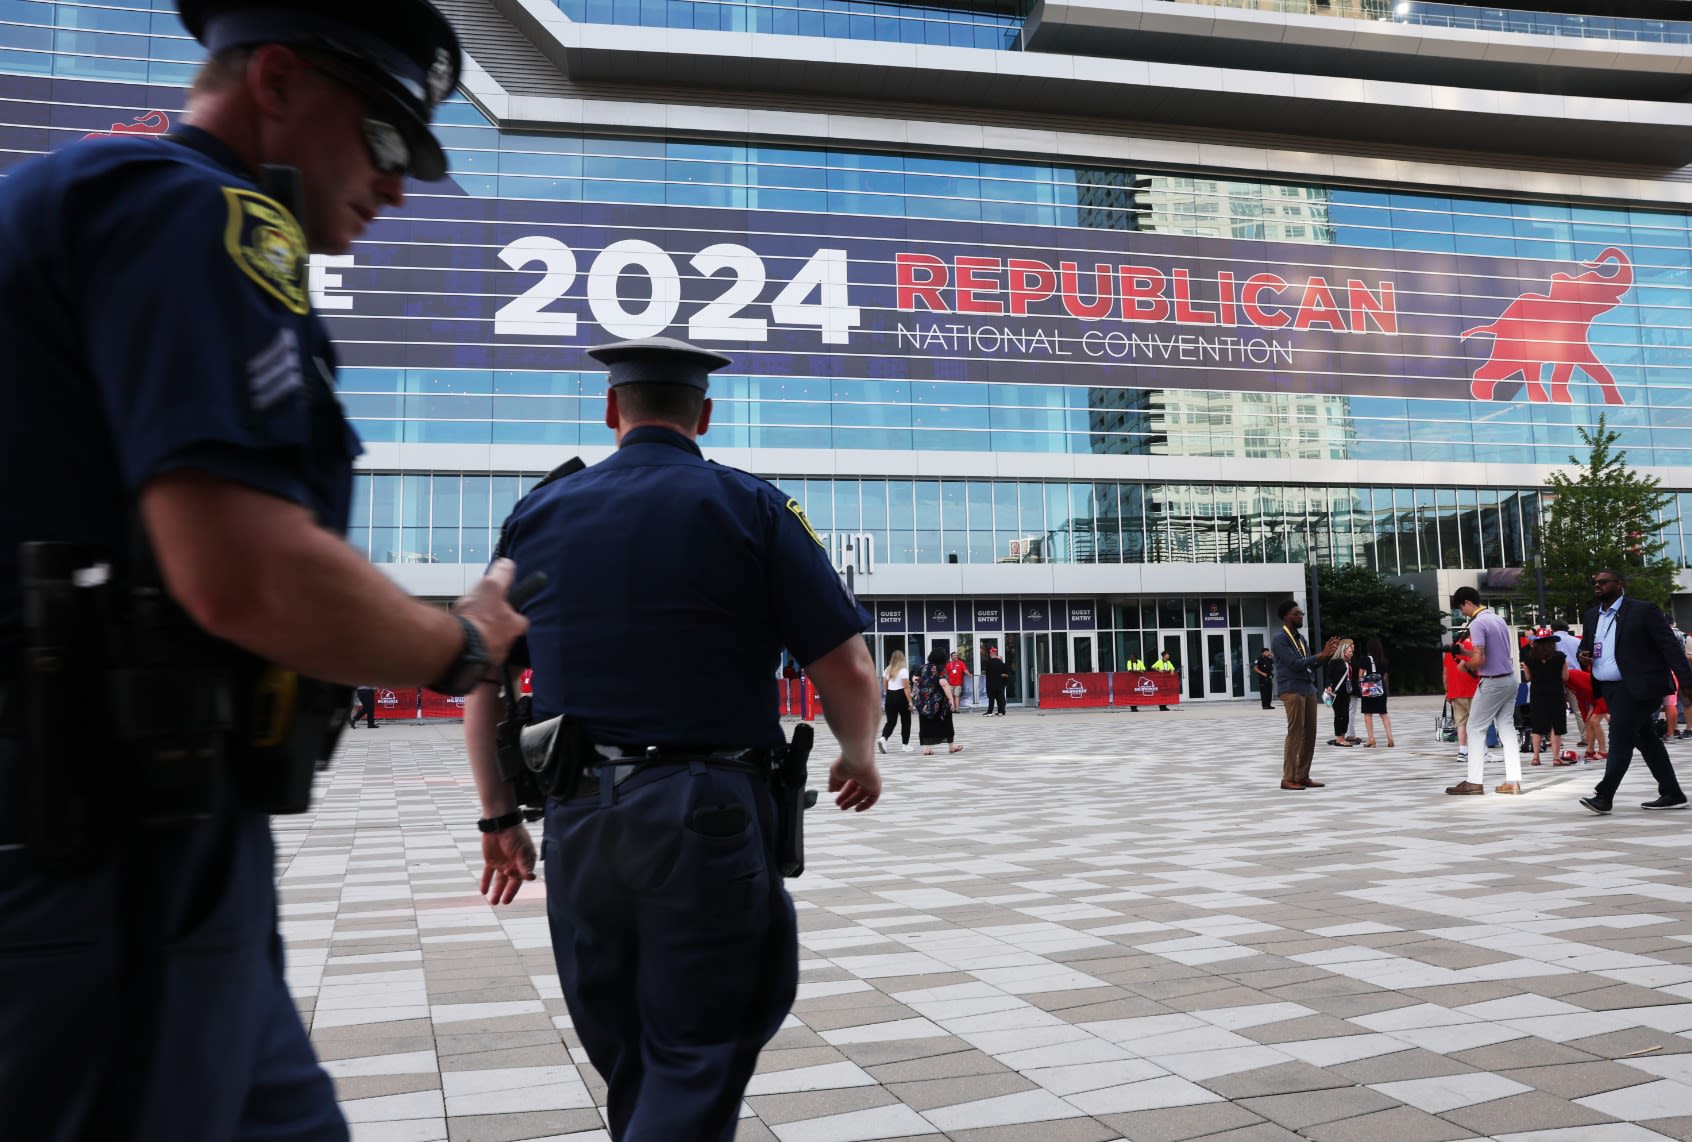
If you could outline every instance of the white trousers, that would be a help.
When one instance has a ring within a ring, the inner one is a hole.
[[[1476,784],[1484,784],[1485,747],[1487,726],[1495,723],[1502,745],[1505,769],[1505,783],[1521,782],[1521,760],[1518,735],[1512,723],[1518,686],[1514,674],[1495,677],[1482,678],[1471,704],[1468,724],[1471,746],[1468,757],[1468,782]]]

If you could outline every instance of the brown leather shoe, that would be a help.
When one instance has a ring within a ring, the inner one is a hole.
[[[1446,793],[1452,795],[1481,795],[1485,793],[1484,785],[1465,781],[1446,789]]]
[[[1305,785],[1298,782],[1283,780],[1280,784],[1281,789],[1286,790],[1301,791],[1305,789]]]
[[[1513,782],[1506,782],[1495,786],[1494,792],[1499,794],[1516,795],[1523,795],[1524,791],[1519,783]]]
[[[1320,788],[1326,787],[1324,783],[1307,778],[1301,783],[1305,789]]]

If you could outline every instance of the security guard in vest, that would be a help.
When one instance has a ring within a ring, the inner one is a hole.
[[[1161,652],[1151,666],[1151,670],[1162,673],[1174,673],[1176,668],[1165,652]],[[1159,709],[1167,713],[1169,708],[1166,704],[1160,704]]]
[[[769,751],[782,745],[775,671],[785,646],[822,694],[825,717],[841,748],[827,779],[841,809],[868,810],[881,793],[873,745],[879,718],[879,678],[861,634],[871,620],[846,589],[797,503],[763,480],[703,459],[696,440],[709,426],[708,374],[730,361],[677,340],[653,337],[591,350],[610,370],[605,423],[616,432],[617,452],[593,467],[533,490],[506,521],[503,545],[522,579],[543,571],[549,581],[528,606],[535,722],[564,713],[578,719],[593,754],[571,790],[547,802],[544,836],[547,903],[556,963],[575,1030],[607,1085],[610,1134],[620,1142],[730,1142],[759,1052],[789,1012],[798,980],[795,911],[774,864],[774,803],[767,780]],[[466,702],[466,735],[484,814],[484,890],[495,903],[509,901],[532,871],[535,855],[508,786],[498,779],[492,728],[501,707],[495,686],[484,686]]]
[[[381,210],[402,203],[405,177],[442,178],[446,163],[427,121],[457,79],[461,54],[451,26],[424,0],[180,0],[181,19],[211,53],[188,98],[188,125],[165,138],[94,138],[19,167],[0,184],[0,338],[7,360],[0,452],[18,477],[0,521],[0,1135],[32,1142],[331,1140],[348,1136],[328,1078],[318,1066],[283,977],[268,810],[299,811],[346,715],[348,686],[370,682],[470,690],[527,625],[505,602],[511,569],[500,566],[450,613],[410,599],[344,542],[357,441],[334,396],[335,355],[305,289],[308,251],[344,252]]]

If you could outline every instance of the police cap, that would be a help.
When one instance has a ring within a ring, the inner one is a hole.
[[[186,28],[212,55],[227,49],[275,43],[310,50],[330,61],[324,69],[357,91],[379,116],[386,114],[405,138],[411,151],[409,174],[429,182],[446,176],[447,159],[428,126],[434,108],[455,88],[463,63],[458,37],[445,17],[426,0],[177,0],[178,11]]]
[[[629,383],[652,383],[686,385],[707,391],[709,373],[731,364],[729,358],[673,338],[651,337],[619,342],[589,349],[587,354],[608,367],[608,387]]]

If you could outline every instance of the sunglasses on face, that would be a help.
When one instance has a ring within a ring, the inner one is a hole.
[[[373,116],[367,116],[361,121],[360,130],[372,165],[380,174],[405,176],[411,167],[411,149],[400,130],[391,123]],[[363,102],[364,94],[356,84],[314,59],[302,54],[301,58],[311,70],[324,76],[355,95]]]
[[[1596,586],[1601,586],[1618,583],[1620,580],[1609,578],[1595,578],[1591,580],[1591,585]]]

